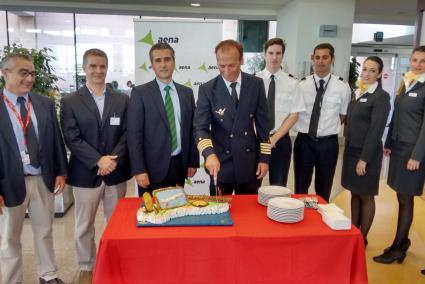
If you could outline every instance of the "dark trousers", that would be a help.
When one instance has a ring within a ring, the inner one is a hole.
[[[271,158],[269,172],[269,184],[272,185],[286,186],[287,182],[290,165],[291,159],[292,147],[291,140],[288,134],[283,137],[276,143],[275,148],[272,148]]]
[[[258,189],[261,185],[262,181],[262,179],[257,179],[245,184],[228,183],[224,183],[218,182],[217,187],[218,185],[217,194],[220,195],[231,195],[234,191],[236,195],[253,194],[258,194]],[[215,197],[216,193],[216,189],[214,185],[214,181],[212,177],[210,179],[210,195]]]
[[[155,183],[151,183],[148,188],[143,188],[139,186],[138,187],[139,196],[142,196],[144,192],[148,192],[152,193],[153,190],[166,187],[173,187],[178,186],[183,187],[185,182],[185,172],[183,166],[183,162],[182,155],[171,156],[170,164],[167,173],[165,177],[162,181]]]
[[[294,165],[295,187],[295,193],[302,194],[306,194],[311,183],[313,171],[315,167],[315,192],[327,201],[329,200],[338,157],[339,148],[337,135],[333,135],[322,138],[311,138],[308,134],[298,133],[297,137],[294,144]]]

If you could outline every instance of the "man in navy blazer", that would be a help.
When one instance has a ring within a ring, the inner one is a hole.
[[[220,75],[200,86],[194,121],[194,130],[198,149],[205,159],[205,167],[211,176],[212,184],[216,179],[223,194],[232,194],[233,190],[237,194],[256,194],[262,179],[268,172],[271,150],[269,139],[269,125],[267,101],[263,82],[260,78],[241,72],[240,67],[243,63],[243,48],[241,44],[233,40],[226,40],[221,42],[216,46],[215,51]],[[215,189],[210,187],[211,195],[216,194]]]
[[[88,49],[83,56],[83,68],[86,74],[87,81],[86,85],[74,93],[66,96],[62,99],[61,110],[61,123],[66,144],[71,152],[68,173],[68,183],[73,186],[73,190],[75,201],[75,226],[77,257],[80,270],[79,283],[91,283],[92,271],[94,267],[96,253],[94,220],[100,201],[103,202],[104,215],[107,222],[110,217],[118,199],[124,197],[126,192],[126,181],[130,178],[127,148],[126,121],[126,115],[128,103],[128,96],[116,92],[106,87],[105,80],[107,72],[108,60],[106,53],[98,49]]]
[[[65,283],[56,276],[57,268],[55,264],[52,233],[52,226],[54,215],[54,195],[60,193],[64,189],[66,172],[66,153],[57,119],[54,102],[47,98],[30,92],[34,82],[35,76],[34,66],[31,57],[19,54],[9,54],[2,61],[2,73],[5,80],[5,87],[0,92],[0,209],[1,226],[0,265],[2,283],[23,283],[21,237],[26,210],[28,210],[32,224],[37,265],[40,283]]]
[[[199,156],[194,141],[192,123],[195,104],[192,90],[173,81],[172,76],[175,66],[175,56],[174,51],[168,43],[159,43],[152,46],[149,55],[156,78],[152,81],[132,89],[128,113],[128,143],[132,173],[135,177],[139,187],[139,195],[146,191],[150,192],[154,189],[171,186],[184,186],[185,177],[193,177],[199,164]]]

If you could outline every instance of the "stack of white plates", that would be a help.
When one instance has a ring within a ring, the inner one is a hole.
[[[291,195],[291,190],[285,187],[281,186],[276,186],[270,185],[268,186],[263,186],[259,188],[258,193],[258,202],[263,205],[267,206],[269,199],[276,197],[284,197],[289,196],[290,193]]]
[[[300,222],[304,217],[304,202],[297,199],[285,197],[276,197],[269,200],[267,210],[267,216],[273,220],[280,222],[287,223],[293,223]]]

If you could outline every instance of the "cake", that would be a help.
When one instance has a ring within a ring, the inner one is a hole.
[[[187,216],[209,215],[220,214],[229,211],[230,205],[229,198],[200,195],[186,195],[182,188],[172,187],[160,189],[153,191],[153,197],[148,193],[143,194],[143,202],[141,208],[138,209],[137,214],[137,222],[141,224],[149,223],[154,224],[162,224],[166,223],[172,219]]]

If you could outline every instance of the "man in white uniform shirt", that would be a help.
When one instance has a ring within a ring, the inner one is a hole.
[[[300,83],[306,108],[306,111],[300,113],[299,118],[294,128],[298,133],[294,146],[295,193],[307,193],[312,179],[313,169],[315,169],[315,192],[328,202],[331,190],[339,151],[338,139],[341,123],[343,123],[345,118],[351,92],[349,85],[340,77],[331,74],[331,67],[334,61],[334,49],[332,45],[328,43],[323,43],[316,46],[311,57],[314,67],[314,74],[302,79]]]
[[[272,185],[286,186],[290,164],[292,149],[292,144],[289,135],[289,131],[298,120],[299,112],[305,111],[305,106],[298,81],[292,75],[282,71],[281,67],[285,50],[285,42],[280,38],[273,38],[264,43],[264,56],[266,65],[265,69],[258,73],[257,76],[263,79],[267,96],[270,125],[270,140],[272,148],[271,160],[269,172],[269,183]]]

